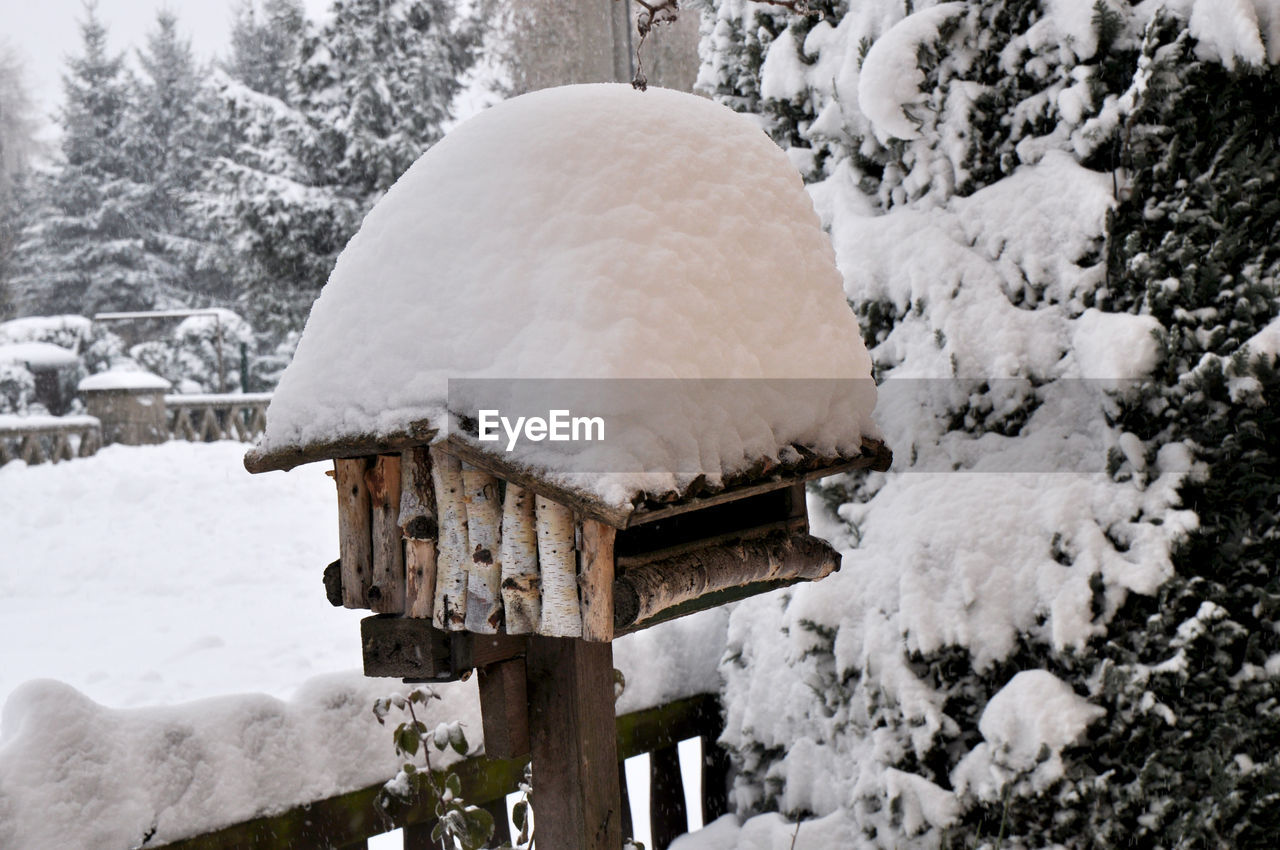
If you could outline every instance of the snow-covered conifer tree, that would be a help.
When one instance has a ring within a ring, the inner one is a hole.
[[[245,0],[237,6],[231,32],[231,53],[222,66],[229,75],[255,91],[287,102],[290,98],[290,82],[295,60],[306,25],[305,9],[300,0],[264,0],[260,10],[253,0]]]
[[[442,135],[463,75],[475,59],[476,21],[456,16],[452,4],[437,0],[336,0],[322,29],[304,36],[283,97],[254,89],[251,80],[222,79],[217,85],[223,108],[223,154],[215,165],[214,187],[201,205],[220,225],[244,263],[238,287],[245,314],[276,341],[300,328],[310,304],[364,213],[416,158]]]
[[[81,24],[82,52],[69,60],[69,69],[63,80],[66,100],[60,118],[62,129],[61,160],[49,176],[42,193],[44,201],[19,245],[20,272],[16,282],[23,307],[30,312],[90,313],[104,309],[136,309],[153,307],[170,277],[170,271],[148,248],[140,211],[146,204],[147,188],[137,180],[137,167],[131,156],[130,79],[122,56],[108,53],[105,26],[98,20],[94,6],[88,6]]]
[[[212,106],[211,94],[203,83],[188,41],[179,36],[177,19],[171,12],[161,11],[137,60],[142,73],[137,83],[129,142],[139,180],[146,188],[140,208],[147,246],[171,270],[167,286],[173,297],[185,303],[204,303],[229,297],[227,266],[233,261],[224,255],[225,247],[192,203],[214,148],[208,116]]]
[[[880,419],[904,476],[871,474],[821,491],[836,515],[824,530],[847,548],[843,570],[821,585],[745,602],[732,615],[727,673],[728,741],[742,768],[735,795],[741,809],[822,817],[853,846],[1268,846],[1280,787],[1278,671],[1277,403],[1280,326],[1276,136],[1280,135],[1280,32],[1271,3],[985,0],[969,3],[886,0],[820,3],[820,17],[741,0],[704,3],[702,86],[731,107],[756,112],[809,181],[882,379]]]

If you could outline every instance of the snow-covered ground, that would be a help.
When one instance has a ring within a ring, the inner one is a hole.
[[[201,444],[172,442],[153,447],[108,447],[89,459],[30,467],[17,461],[0,468],[0,768],[0,847],[31,850],[133,846],[151,829],[156,842],[177,838],[389,778],[397,767],[388,732],[373,721],[372,702],[401,685],[396,680],[367,680],[360,675],[359,612],[330,607],[323,592],[321,570],[337,553],[333,483],[319,464],[284,473],[251,476],[242,468],[243,445],[232,442]],[[720,686],[715,667],[724,646],[726,613],[711,612],[626,638],[614,650],[629,685],[618,707],[623,713]],[[462,719],[480,743],[474,683],[441,688],[447,699],[433,711],[437,719]],[[648,798],[645,765],[635,761],[627,766],[637,815]],[[395,835],[373,841],[373,847],[399,847]]]
[[[69,684],[99,704],[115,707],[170,704],[243,690],[287,698],[304,680],[321,673],[360,667],[359,612],[330,607],[322,590],[321,571],[338,554],[333,482],[315,464],[289,474],[249,475],[241,465],[245,446],[231,442],[204,444],[172,442],[157,447],[108,447],[89,459],[30,467],[15,462],[0,468],[0,702],[26,679],[53,678]]]

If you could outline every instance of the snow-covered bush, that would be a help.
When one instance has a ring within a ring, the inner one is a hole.
[[[25,366],[15,363],[0,363],[0,414],[15,414],[28,412],[35,398],[35,378]]]
[[[234,392],[241,389],[242,348],[246,357],[252,349],[254,334],[248,323],[233,311],[218,308],[217,315],[196,315],[182,320],[168,336],[134,345],[129,350],[129,356],[144,368],[168,380],[171,385],[183,392],[221,392],[224,378],[226,392]]]
[[[889,0],[820,3],[821,17],[738,0],[704,3],[702,86],[723,102],[756,114],[810,182],[883,384],[878,415],[901,472],[830,482],[820,494],[836,513],[824,530],[847,549],[843,570],[820,584],[750,601],[734,610],[727,660],[728,743],[741,765],[735,799],[743,812],[771,810],[844,822],[849,847],[979,846],[1003,836],[1005,846],[1262,846],[1276,827],[1280,761],[1271,742],[1280,736],[1280,609],[1276,350],[1280,229],[1280,72],[1280,17],[1273,3],[1196,0],[982,0],[967,3]]]
[[[0,344],[38,342],[56,345],[78,353],[89,339],[92,333],[92,323],[90,319],[77,315],[61,315],[59,316],[29,316],[0,323]]]

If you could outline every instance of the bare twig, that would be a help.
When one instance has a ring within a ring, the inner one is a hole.
[[[643,71],[642,49],[648,35],[656,26],[673,23],[679,18],[679,0],[654,0],[650,2],[643,0],[632,0],[641,8],[636,17],[636,27],[639,38],[635,46],[636,71],[632,81],[633,88],[642,91],[646,90],[648,82]],[[761,4],[782,7],[795,14],[807,16],[821,16],[823,12],[816,6],[816,0],[755,0]]]

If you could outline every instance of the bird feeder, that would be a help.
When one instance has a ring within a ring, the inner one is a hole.
[[[844,297],[832,250],[798,176],[783,153],[746,118],[695,96],[617,86],[574,86],[526,95],[488,110],[459,127],[419,160],[372,211],[337,263],[268,411],[264,440],[245,460],[252,473],[330,460],[337,489],[340,553],[323,577],[332,604],[372,611],[361,627],[366,674],[426,682],[458,679],[478,669],[486,753],[499,757],[533,756],[537,789],[540,846],[615,849],[621,846],[611,640],[668,620],[801,581],[819,580],[840,567],[840,554],[808,532],[804,482],[854,469],[888,469],[891,457],[868,418],[875,399],[868,357]],[[579,404],[608,395],[630,441],[606,464],[592,446],[551,447],[526,428],[531,445],[488,439],[467,380],[527,388],[523,381],[572,381]]]

